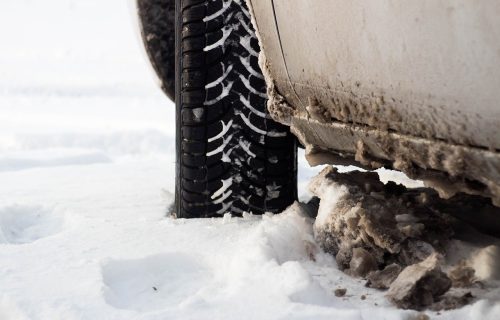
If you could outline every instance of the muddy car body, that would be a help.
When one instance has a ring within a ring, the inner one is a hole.
[[[268,99],[267,108],[273,119],[290,127],[291,131],[306,148],[308,161],[312,164],[353,164],[369,169],[384,167],[399,170],[413,178],[422,179],[446,198],[461,192],[486,196],[500,206],[500,47],[500,3],[492,0],[479,2],[462,1],[360,1],[248,0],[246,5],[258,37],[260,48],[259,64],[266,81]],[[228,3],[241,1],[227,0],[213,14],[223,14]],[[176,0],[177,12],[185,10],[185,1]],[[208,9],[210,1],[193,1],[193,5],[203,3]],[[177,24],[178,30],[187,26]]]
[[[346,159],[371,168],[387,166],[400,170],[415,178],[425,178],[447,196],[459,190],[493,196],[498,204],[500,187],[500,89],[500,5],[495,1],[476,3],[457,1],[394,2],[390,1],[318,1],[313,3],[297,0],[252,1],[251,5],[262,48],[263,62],[273,89],[270,93],[269,107],[276,120],[288,124],[303,144],[310,149],[309,157],[312,162],[336,162]],[[327,157],[313,154],[327,152]]]

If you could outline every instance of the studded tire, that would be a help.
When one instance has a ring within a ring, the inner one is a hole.
[[[260,214],[267,212],[279,213],[297,198],[296,142],[288,128],[271,120],[266,107],[266,85],[258,64],[259,45],[252,26],[249,12],[244,0],[176,0],[176,51],[177,162],[176,211],[178,217],[188,218],[221,216],[226,213],[240,215],[245,212]]]

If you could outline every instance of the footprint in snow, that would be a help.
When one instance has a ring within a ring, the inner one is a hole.
[[[194,296],[208,279],[208,272],[206,267],[187,255],[176,253],[149,256],[143,259],[129,260],[111,260],[102,265],[102,271],[104,286],[104,297],[107,303],[116,308],[123,309],[131,309],[137,311],[148,311],[157,310],[178,305]]]
[[[38,206],[28,206],[14,205],[16,206],[0,207],[0,244],[22,244],[31,243],[35,241],[55,234],[61,231],[63,222],[60,216],[55,213],[51,210]]]

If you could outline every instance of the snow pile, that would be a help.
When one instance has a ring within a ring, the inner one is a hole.
[[[318,216],[314,225],[316,239],[326,251],[334,255],[339,268],[349,275],[367,280],[366,286],[383,290],[388,289],[387,298],[400,308],[421,310],[430,309],[438,311],[459,308],[471,302],[475,296],[479,300],[492,294],[497,297],[500,293],[500,279],[494,277],[497,273],[492,266],[498,266],[500,255],[491,255],[500,243],[500,239],[481,234],[469,225],[457,219],[453,215],[462,216],[467,211],[471,214],[471,204],[481,217],[481,212],[498,214],[498,210],[486,200],[464,195],[446,200],[440,199],[435,191],[423,188],[408,189],[401,185],[380,182],[376,173],[362,172],[339,173],[334,167],[327,167],[311,181],[310,189],[320,200]],[[467,242],[459,243],[457,239],[464,239],[465,235],[469,237]],[[477,278],[474,267],[479,268]]]

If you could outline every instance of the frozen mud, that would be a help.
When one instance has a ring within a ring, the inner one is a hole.
[[[400,308],[421,310],[427,308],[438,310],[458,308],[473,300],[474,294],[481,295],[487,286],[499,279],[497,271],[500,259],[498,252],[499,239],[479,232],[474,227],[495,235],[493,230],[486,228],[479,220],[472,224],[470,215],[474,215],[479,219],[499,211],[487,201],[477,197],[462,195],[443,201],[434,190],[426,188],[408,188],[390,181],[386,184],[380,182],[377,172],[358,172],[340,173],[333,167],[326,167],[309,185],[310,191],[320,199],[318,214],[314,226],[316,240],[324,250],[334,256],[339,268],[351,276],[366,279],[366,286],[382,290],[388,289],[387,299]],[[467,210],[469,215],[466,223],[463,218]]]
[[[432,254],[428,258],[421,262],[407,267],[402,271],[390,286],[387,296],[391,302],[405,309],[416,308],[418,309],[432,305],[436,301],[451,288],[452,282],[446,274],[440,268],[439,256],[436,254]]]

